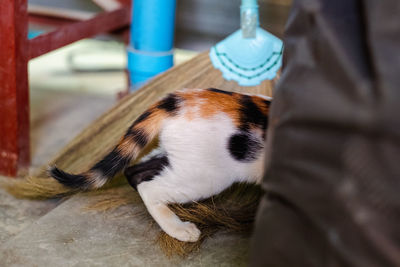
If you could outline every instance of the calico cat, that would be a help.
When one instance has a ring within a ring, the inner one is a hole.
[[[99,188],[124,168],[129,184],[137,190],[150,214],[164,231],[171,236],[181,241],[196,242],[201,233],[193,223],[181,221],[168,207],[168,203],[185,203],[201,200],[217,194],[237,182],[259,183],[264,173],[264,144],[268,122],[268,113],[271,101],[269,97],[234,93],[211,88],[212,89],[186,89],[172,93],[145,111],[128,129],[125,135],[114,149],[88,171],[77,175],[69,174],[55,167],[50,170],[51,176],[66,186],[84,190]],[[153,139],[159,137],[159,149],[151,153],[139,163],[131,167],[126,168]]]

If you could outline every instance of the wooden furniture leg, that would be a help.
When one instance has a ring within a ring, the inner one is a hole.
[[[28,41],[28,25],[27,0],[0,0],[1,13],[0,18],[0,175],[15,176],[25,174],[28,169],[30,162],[29,99],[28,72],[27,65],[29,60],[36,57],[71,43],[101,33],[120,30],[130,24],[130,7],[124,6],[114,11],[102,13],[91,19],[62,26],[57,30],[39,36]]]
[[[27,0],[0,0],[1,11],[0,20],[0,127],[0,174],[10,176],[15,176],[22,171],[27,170],[30,162],[29,119],[29,100],[28,77],[27,65],[29,52],[29,47],[27,37],[28,26],[27,7]]]

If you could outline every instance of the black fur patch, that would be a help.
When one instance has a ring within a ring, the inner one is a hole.
[[[255,137],[251,136],[248,132],[240,132],[231,136],[229,140],[228,147],[230,153],[233,158],[239,161],[248,162],[256,159],[263,146],[262,142]]]
[[[139,129],[132,128],[130,129],[129,129],[124,138],[132,138],[133,141],[143,148],[144,147],[148,144],[148,137],[143,131]]]
[[[271,101],[269,100],[264,99],[263,101],[266,106],[269,107],[270,107],[271,103]]]
[[[233,95],[233,92],[226,91],[214,88],[208,88],[210,89],[206,89],[213,92],[225,94],[229,95]]]
[[[248,131],[252,125],[260,128],[264,130],[266,130],[268,123],[268,117],[262,113],[260,109],[258,107],[253,101],[250,96],[245,95],[244,94],[240,100],[241,109],[240,107],[240,119],[241,123],[240,128],[243,131]]]
[[[54,178],[60,183],[68,187],[72,188],[81,189],[85,189],[87,186],[87,182],[86,178],[82,175],[75,175],[67,173],[61,170],[56,167],[52,167],[49,171],[49,174]]]
[[[142,162],[126,169],[124,173],[130,185],[136,190],[138,185],[142,182],[146,181],[150,181],[157,175],[166,167],[169,166],[169,161],[167,156],[163,156],[161,157],[154,157],[144,162]]]
[[[125,157],[120,154],[117,150],[118,149],[114,149],[100,161],[94,165],[91,169],[91,170],[95,170],[101,172],[104,176],[111,177],[115,176],[115,175],[127,165],[128,165],[131,160],[131,157]]]
[[[148,118],[151,114],[151,112],[149,111],[147,111],[143,113],[139,116],[135,122],[135,124],[139,123],[143,121]]]
[[[179,103],[181,102],[181,98],[174,94],[169,94],[167,97],[162,100],[158,106],[158,108],[167,111],[168,113],[172,113],[176,112],[179,107]]]

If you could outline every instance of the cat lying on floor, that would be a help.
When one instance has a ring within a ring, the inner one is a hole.
[[[126,167],[125,174],[131,186],[137,190],[149,212],[162,229],[169,235],[181,241],[196,242],[201,234],[193,223],[181,221],[168,207],[168,203],[185,203],[201,200],[217,194],[237,182],[259,183],[264,173],[264,144],[268,120],[270,98],[264,96],[248,95],[213,89],[187,89],[170,94],[143,113],[128,129],[125,135],[114,149],[88,171],[77,175],[69,174],[55,167],[50,170],[50,175],[66,186],[86,190],[99,188]],[[159,137],[159,149],[134,166],[126,168],[151,141]]]

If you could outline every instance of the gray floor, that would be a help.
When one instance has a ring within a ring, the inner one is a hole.
[[[13,197],[7,194],[4,190],[0,189],[0,244],[4,243],[19,233],[34,222],[57,206],[60,200],[41,201],[18,200]],[[0,179],[5,179],[4,177],[0,177]]]
[[[71,92],[39,90],[31,90],[31,137],[32,169],[45,164],[52,157],[76,135],[86,127],[96,118],[112,106],[116,101],[114,96],[102,96],[90,94]],[[0,244],[16,235],[25,228],[57,206],[60,200],[40,201],[19,200],[7,194],[4,190],[0,189]],[[8,178],[0,176],[0,179],[4,180]]]
[[[143,205],[124,206],[114,211],[102,213],[84,211],[84,207],[93,201],[93,197],[85,195],[77,195],[66,201],[33,223],[13,238],[0,245],[0,258],[1,266],[244,266],[247,258],[248,246],[248,238],[223,234],[219,234],[205,242],[200,250],[183,259],[178,257],[167,258],[155,242],[159,228],[147,218],[139,215],[143,210]]]

